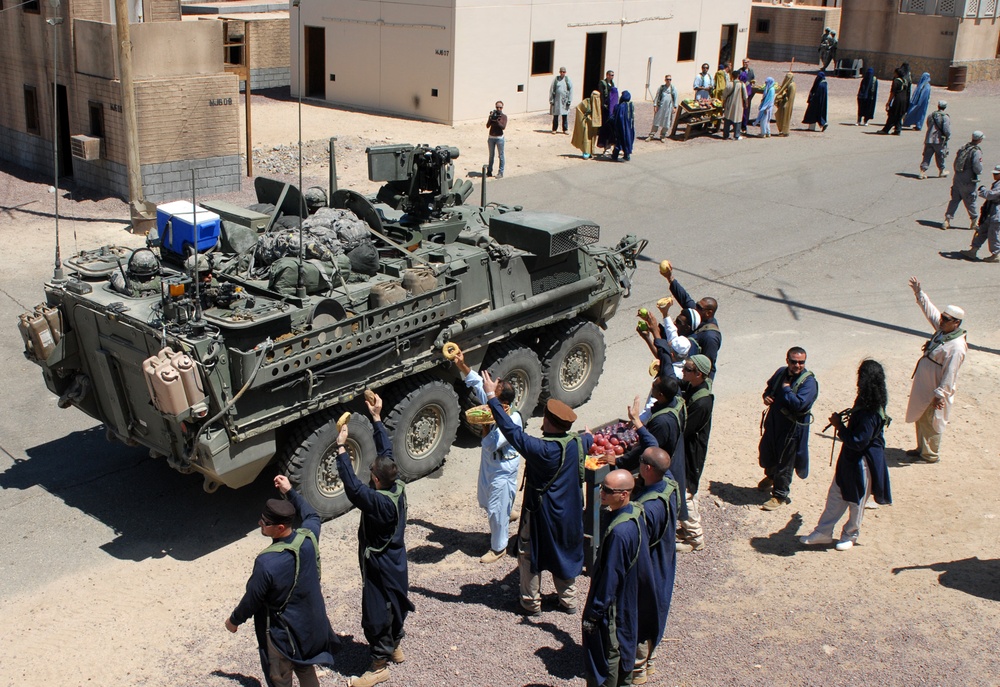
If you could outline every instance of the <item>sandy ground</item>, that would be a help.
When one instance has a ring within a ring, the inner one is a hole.
[[[830,480],[829,439],[813,436],[813,475],[793,485],[794,504],[775,513],[760,512],[755,449],[760,406],[756,380],[732,379],[730,392],[720,395],[702,498],[709,549],[680,559],[674,605],[654,685],[951,685],[1000,684],[1000,567],[996,555],[998,413],[995,406],[1000,340],[996,324],[983,317],[975,341],[982,351],[963,368],[955,421],[946,438],[948,461],[936,466],[902,464],[899,459],[913,438],[902,418],[916,346],[884,350],[895,422],[886,434],[896,505],[867,512],[860,547],[844,555],[829,549],[802,551],[794,537],[808,532],[819,516]],[[232,637],[222,627],[264,542],[252,527],[258,502],[270,493],[266,478],[243,491],[204,495],[190,478],[120,447],[104,448],[103,431],[83,416],[33,410],[42,390],[36,369],[24,363],[11,318],[0,363],[26,385],[10,398],[3,442],[4,558],[0,563],[0,611],[9,621],[1,639],[0,685],[260,685],[255,646],[248,626]],[[418,609],[408,622],[407,663],[393,670],[393,685],[580,685],[579,618],[548,612],[538,620],[523,620],[509,612],[517,582],[512,558],[487,568],[476,560],[488,544],[484,520],[473,499],[478,452],[467,439],[438,474],[412,485],[408,542],[412,592]],[[337,136],[340,185],[367,191],[364,147],[388,142],[458,145],[461,176],[472,176],[485,161],[485,128],[477,123],[448,127],[308,106],[302,107],[306,142]],[[3,170],[0,187],[0,236],[17,236],[1,282],[6,309],[28,309],[38,298],[37,280],[50,273],[51,199],[45,180],[18,170]],[[366,651],[359,623],[354,513],[325,525],[321,545],[329,616],[346,641],[337,670],[321,681],[332,686],[365,668]],[[604,162],[582,161],[565,136],[550,134],[547,115],[512,117],[507,142],[508,177]],[[125,204],[76,192],[61,207],[64,252],[108,242],[141,244],[124,230]],[[294,103],[259,97],[253,101],[258,166],[271,164],[295,144]],[[867,344],[856,339],[826,363],[818,418],[851,404],[853,371]],[[831,80],[831,130],[853,121],[856,82]],[[608,381],[581,412],[581,420],[594,424],[617,414],[622,399],[608,396]],[[669,155],[683,145],[716,154],[721,143],[699,138],[686,144],[637,142],[635,155]],[[612,342],[620,360],[647,356],[635,339]],[[992,87],[976,87],[947,97],[952,104],[993,95]],[[306,165],[306,185],[326,183],[325,164]],[[796,113],[800,119],[812,74],[799,74]],[[638,103],[636,131],[648,131],[652,107]],[[759,78],[784,74],[784,64],[757,65]],[[72,450],[96,456],[87,466],[64,458]],[[800,135],[790,143],[798,144],[830,133]],[[751,139],[740,146],[768,146],[771,142]],[[53,513],[53,520],[38,521],[38,512]],[[249,189],[226,197],[249,199]]]

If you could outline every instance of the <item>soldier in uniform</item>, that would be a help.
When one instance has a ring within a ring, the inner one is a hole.
[[[111,289],[126,296],[137,297],[159,294],[161,288],[160,269],[160,263],[155,254],[149,248],[141,248],[134,251],[128,261],[124,275],[121,269],[112,272],[109,280]]]

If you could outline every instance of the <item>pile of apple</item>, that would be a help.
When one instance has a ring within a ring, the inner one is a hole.
[[[589,452],[591,456],[603,456],[608,460],[613,460],[638,443],[638,437],[637,433],[628,422],[619,421],[594,431],[594,442]]]

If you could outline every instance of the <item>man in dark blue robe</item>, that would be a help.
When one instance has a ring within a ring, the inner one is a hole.
[[[630,494],[635,485],[632,475],[626,470],[613,470],[606,475],[601,487],[602,521],[603,533],[591,579],[590,591],[584,608],[582,624],[585,655],[585,674],[588,687],[617,687],[631,684],[638,633],[638,597],[640,558],[646,556],[645,566],[649,567],[648,550],[644,542],[645,528],[641,506],[630,503]]]
[[[243,598],[225,622],[227,629],[234,634],[240,625],[253,616],[266,683],[270,687],[291,687],[293,671],[303,687],[319,687],[314,665],[332,666],[337,641],[330,625],[320,584],[320,565],[317,547],[321,521],[315,510],[294,490],[286,476],[278,475],[273,482],[288,500],[269,499],[259,521],[262,535],[272,537],[272,544],[258,555]],[[302,527],[296,530],[291,526],[297,514],[302,519]]]
[[[483,384],[496,425],[508,442],[521,454],[525,462],[525,483],[518,539],[518,558],[520,577],[520,611],[528,616],[541,613],[541,573],[548,570],[552,575],[559,599],[559,610],[572,613],[577,609],[575,578],[582,572],[584,559],[583,504],[581,485],[581,464],[593,442],[592,434],[575,435],[570,432],[577,415],[566,404],[554,399],[548,400],[543,418],[541,439],[529,436],[511,420],[496,397],[496,380],[483,372]]]
[[[759,465],[765,470],[765,476],[758,485],[759,490],[771,493],[772,498],[761,507],[765,510],[774,510],[791,502],[789,494],[793,471],[802,479],[808,478],[809,466],[808,445],[809,427],[812,421],[811,409],[818,396],[818,383],[813,373],[805,369],[806,351],[799,347],[792,347],[786,354],[786,367],[779,368],[768,381],[762,397],[766,408],[759,448]]]
[[[701,353],[709,358],[712,364],[710,378],[714,380],[716,374],[718,353],[721,347],[722,337],[718,322],[715,317],[718,305],[716,299],[709,297],[705,297],[698,301],[694,300],[677,279],[673,278],[671,273],[667,278],[670,284],[670,292],[679,305],[683,308],[695,308],[701,317],[701,323],[688,337],[697,343]]]
[[[665,372],[662,366],[660,373],[653,381],[651,389],[651,397],[654,402],[648,411],[648,420],[645,413],[633,419],[633,424],[638,430],[644,426],[655,439],[658,446],[671,456],[669,477],[678,483],[679,493],[683,494],[686,486],[685,450],[683,436],[686,417],[686,410],[682,395],[679,392],[679,384],[669,367]],[[615,467],[624,469],[634,472],[638,470],[643,446],[639,444],[627,451],[615,461]],[[688,519],[688,512],[683,499],[678,499],[679,517],[683,520]]]
[[[650,559],[650,567],[639,571],[638,640],[632,684],[644,684],[655,671],[654,665],[657,647],[663,636],[670,609],[676,569],[676,551],[673,534],[677,525],[678,488],[676,482],[665,477],[670,467],[670,455],[657,446],[655,438],[643,427],[638,431],[643,449],[640,459],[640,480],[633,493],[633,503],[643,507],[646,528],[645,539]]]
[[[377,394],[372,402],[365,401],[373,420],[373,435],[378,454],[371,467],[371,485],[365,485],[357,478],[345,443],[348,437],[348,425],[344,425],[338,437],[337,469],[348,499],[361,513],[358,535],[359,542],[358,555],[363,580],[362,599],[362,627],[369,645],[372,662],[369,670],[349,683],[354,687],[369,687],[389,679],[388,663],[401,664],[406,658],[399,644],[404,635],[403,628],[407,614],[415,609],[408,598],[408,571],[404,536],[406,521],[406,504],[405,485],[398,477],[398,470],[393,458],[391,443],[381,419],[382,400]]]

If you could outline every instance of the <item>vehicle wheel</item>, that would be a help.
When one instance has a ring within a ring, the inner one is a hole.
[[[541,363],[536,353],[521,343],[499,343],[490,346],[480,369],[487,369],[492,377],[508,380],[515,386],[516,394],[513,409],[521,413],[523,419],[531,417],[538,405],[542,382]],[[465,419],[464,410],[480,405],[478,400],[462,381],[459,389],[462,411],[460,419],[463,427],[478,439],[482,439],[482,427],[469,424]]]
[[[548,337],[542,337],[542,367],[543,377],[541,401],[547,401],[550,397],[560,400],[572,407],[578,407],[589,399],[599,380],[605,360],[606,349],[602,332],[596,325],[588,321],[577,318],[568,322],[561,334],[557,334],[550,328]]]
[[[351,508],[336,466],[336,442],[338,435],[336,420],[344,410],[340,407],[336,412],[328,411],[321,413],[313,420],[304,422],[301,427],[292,433],[285,456],[279,463],[281,469],[304,498],[326,521],[347,511]],[[372,425],[366,417],[354,412],[348,424],[349,434],[346,446],[351,457],[354,470],[363,483],[367,483],[369,468],[377,453],[372,433]]]
[[[419,377],[400,385],[384,421],[392,441],[394,458],[403,479],[411,481],[429,474],[441,466],[456,437],[460,412],[458,396],[451,385],[442,381],[425,377]]]

